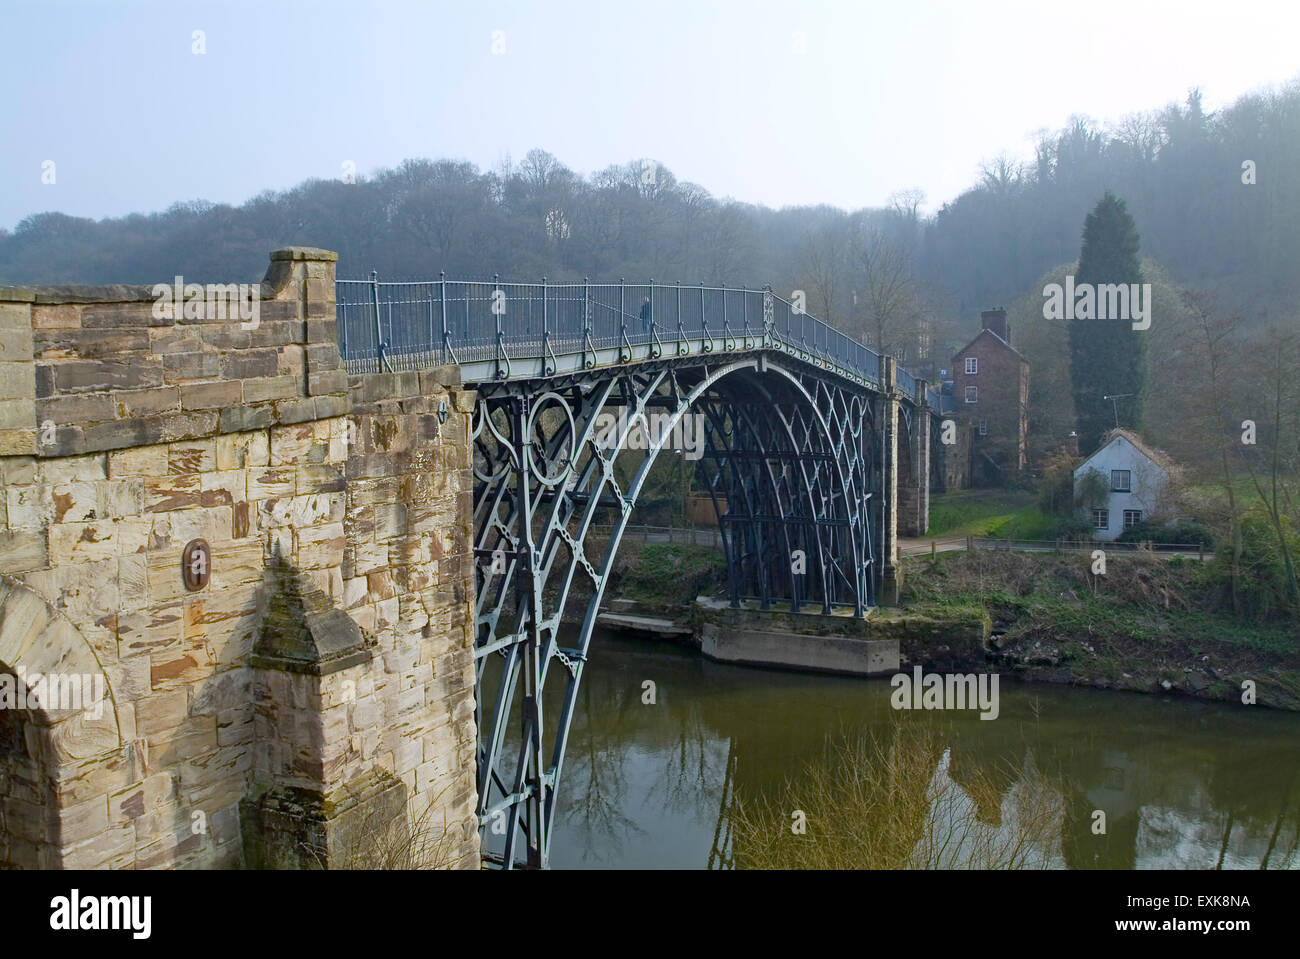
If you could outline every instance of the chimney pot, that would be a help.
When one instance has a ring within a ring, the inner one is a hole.
[[[1010,328],[1006,318],[1006,312],[1004,308],[999,307],[994,309],[986,310],[981,312],[981,329],[991,331],[1010,345]]]

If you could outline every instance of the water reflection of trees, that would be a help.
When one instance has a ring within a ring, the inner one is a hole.
[[[954,834],[972,837],[987,867],[992,860],[1078,869],[1171,866],[1181,868],[1295,868],[1300,835],[1300,813],[1295,804],[1295,754],[1280,757],[1283,767],[1243,761],[1239,750],[1194,743],[1180,747],[1150,739],[1127,743],[1112,730],[1061,738],[1057,730],[1008,723],[1017,736],[990,737],[985,729],[954,724],[939,735],[947,747],[940,758],[915,747],[911,760],[919,769],[906,777],[912,784],[927,776],[931,784],[926,830],[950,831],[937,845],[928,831],[919,840],[906,833],[896,818],[917,820],[916,794],[896,793],[873,805],[835,782],[834,776],[862,777],[861,770],[834,770],[837,760],[843,767],[846,733],[823,734],[818,747],[804,752],[815,768],[801,772],[814,795],[837,790],[838,801],[877,819],[880,829],[897,831],[918,849],[912,860],[929,868],[949,868],[972,862],[967,855],[949,855]],[[798,790],[774,788],[769,772],[740,773],[736,801],[719,815],[734,815],[748,802],[775,813],[772,796],[794,809]],[[851,847],[870,850],[879,867],[887,859],[876,840],[867,841],[840,822],[841,841]],[[770,828],[789,833],[789,811],[770,816]],[[772,849],[763,849],[756,860],[772,866]],[[1025,856],[1020,843],[1030,837],[1037,850]],[[1000,851],[991,848],[992,836],[1011,844]],[[1097,811],[1105,813],[1104,832],[1095,827]],[[739,848],[735,859],[744,865],[747,850]],[[753,841],[752,828],[737,839]],[[868,761],[881,765],[879,754]],[[1050,834],[1041,828],[1050,819]]]
[[[738,796],[728,812],[733,822],[736,865],[742,868],[878,869],[1031,868],[1060,865],[1059,838],[1064,806],[1059,785],[1038,771],[1030,754],[1026,765],[1015,770],[1008,783],[993,781],[979,765],[955,760],[956,751],[935,728],[895,721],[884,731],[847,730],[826,738],[832,763],[823,755],[807,762],[776,791]],[[802,834],[791,828],[793,811],[798,809],[807,824]]]
[[[674,749],[665,750],[663,756],[663,772],[649,794],[652,799],[661,797],[664,809],[685,816],[694,816],[707,807],[717,792],[717,777],[729,760],[728,745],[717,742],[716,733],[710,729],[698,704],[688,701],[684,708],[672,710],[676,734]]]
[[[561,810],[561,822],[588,837],[582,855],[583,863],[598,859],[610,861],[621,857],[628,835],[644,835],[644,831],[625,811],[628,792],[627,750],[635,725],[629,718],[629,698],[599,687],[594,682],[580,686],[564,779],[565,796]]]
[[[735,800],[734,793],[735,770],[738,759],[734,739],[728,742],[726,763],[720,799],[706,868],[710,870],[727,870],[735,868],[735,857],[733,823],[733,818],[730,811]]]
[[[1267,717],[1208,706],[1204,711],[1137,697],[1106,700],[1093,693],[1003,692],[1003,715],[993,723],[947,714],[898,714],[887,708],[888,686],[858,682],[841,683],[724,667],[644,643],[602,651],[606,663],[585,682],[565,770],[561,817],[569,834],[583,836],[584,858],[621,863],[628,840],[648,835],[637,807],[702,822],[705,847],[686,853],[710,868],[730,868],[746,857],[732,822],[738,805],[777,796],[784,781],[811,761],[833,777],[843,772],[836,750],[846,731],[879,730],[898,720],[936,730],[942,750],[914,758],[929,788],[950,780],[949,798],[986,836],[1011,829],[1024,808],[1057,808],[1059,816],[1037,863],[1076,868],[1176,867],[1181,868],[1296,868],[1300,832],[1300,784],[1295,783],[1299,758],[1289,717]],[[641,704],[641,681],[656,678],[659,700],[655,707]],[[1094,811],[1106,813],[1106,832],[1094,832]],[[1042,783],[1054,784],[1055,807],[1042,792]],[[675,832],[665,843],[685,841]]]
[[[1278,850],[1278,841],[1283,830],[1285,812],[1292,802],[1292,791],[1296,777],[1296,768],[1293,764],[1289,770],[1285,786],[1282,792],[1282,799],[1278,809],[1264,854],[1261,860],[1260,869],[1269,868],[1274,853]],[[1290,841],[1276,862],[1275,868],[1295,868],[1297,864],[1296,854],[1297,846],[1300,842],[1300,828],[1291,829]]]

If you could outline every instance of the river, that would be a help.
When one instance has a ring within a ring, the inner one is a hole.
[[[551,857],[551,868],[729,868],[739,857],[730,823],[736,800],[779,799],[784,785],[818,763],[831,778],[840,773],[835,745],[862,733],[887,736],[901,724],[916,724],[942,746],[942,757],[920,756],[926,775],[964,801],[963,783],[977,775],[996,789],[970,802],[980,822],[997,825],[1016,818],[1015,804],[1028,771],[1051,782],[1060,807],[1036,864],[1060,868],[1296,868],[1300,821],[1300,715],[1167,697],[1001,681],[998,719],[982,722],[977,712],[896,711],[890,706],[890,682],[729,666],[704,660],[694,649],[602,631],[594,638],[563,770]],[[1105,811],[1105,834],[1096,833],[1096,810]],[[654,704],[644,703],[646,680],[654,683]]]

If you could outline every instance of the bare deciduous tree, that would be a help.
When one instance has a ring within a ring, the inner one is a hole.
[[[1189,382],[1198,382],[1201,387],[1185,397],[1191,427],[1198,429],[1209,445],[1218,464],[1219,479],[1228,503],[1227,521],[1231,546],[1231,568],[1230,587],[1234,613],[1240,615],[1241,562],[1243,551],[1241,524],[1242,508],[1236,493],[1233,448],[1236,438],[1229,430],[1230,385],[1233,381],[1231,343],[1239,325],[1239,318],[1216,315],[1206,294],[1185,291],[1182,300],[1193,316],[1192,344],[1184,358],[1190,377]]]
[[[854,325],[866,338],[869,345],[878,352],[893,354],[906,363],[909,348],[914,346],[920,321],[923,315],[913,261],[901,244],[888,238],[878,227],[868,226],[855,237],[851,253],[857,287],[860,292],[853,319]]]
[[[1267,444],[1257,456],[1247,455],[1245,459],[1252,484],[1274,532],[1285,568],[1292,610],[1300,610],[1300,587],[1289,535],[1287,512],[1294,509],[1295,502],[1288,481],[1297,467],[1296,436],[1297,401],[1296,370],[1300,368],[1300,336],[1293,330],[1274,326],[1263,336],[1263,348],[1255,352],[1259,359],[1255,366],[1260,384],[1252,393],[1260,400],[1267,416],[1267,431],[1261,430]]]
[[[836,307],[836,298],[849,264],[849,241],[847,231],[843,223],[831,223],[815,231],[805,234],[801,266],[808,288],[810,312],[831,325],[836,325],[838,314]]]

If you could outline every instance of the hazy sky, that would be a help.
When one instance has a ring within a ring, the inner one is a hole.
[[[920,187],[930,211],[974,182],[980,162],[1005,150],[1027,159],[1035,130],[1060,127],[1076,112],[1104,122],[1183,98],[1189,86],[1201,85],[1210,110],[1247,91],[1300,75],[1300,4],[1074,0],[1070,2],[716,2],[692,0],[478,2],[90,0],[0,0],[0,183],[0,228],[45,209],[96,217],[157,210],[187,198],[239,203],[263,190],[287,188],[309,177],[339,177],[347,160],[363,175],[413,156],[465,158],[486,169],[540,146],[580,173],[648,156],[715,194],[773,206],[823,202],[849,207],[881,204],[896,190]],[[54,160],[55,184],[42,184],[42,163]],[[193,53],[193,31],[204,30],[205,54]]]

